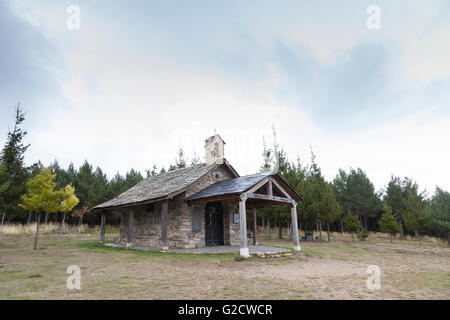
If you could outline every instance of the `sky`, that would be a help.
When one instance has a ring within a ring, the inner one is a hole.
[[[276,127],[276,140],[285,150],[290,160],[300,159],[305,164],[309,163],[311,147],[326,179],[332,180],[340,169],[363,168],[378,190],[384,188],[392,175],[411,178],[432,195],[436,185],[450,191],[450,1],[363,1],[278,1],[250,0],[130,1],[0,0],[0,143],[4,144],[8,129],[12,126],[14,107],[19,101],[27,113],[24,125],[28,132],[26,142],[31,144],[24,159],[29,165],[39,160],[46,166],[56,159],[65,168],[72,162],[77,168],[86,160],[100,167],[111,177],[117,172],[124,173],[133,167],[143,172],[154,165],[167,167],[174,161],[181,146],[189,158],[204,156],[204,140],[217,132],[226,141],[225,157],[241,175],[258,172],[262,162],[263,138],[269,146],[273,143],[272,127]],[[69,27],[76,17],[68,8],[73,5],[79,7],[79,29]],[[377,30],[367,26],[374,18],[379,24]],[[379,16],[367,8],[372,5],[378,6]]]

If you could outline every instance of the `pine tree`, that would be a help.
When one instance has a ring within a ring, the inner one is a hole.
[[[96,184],[96,177],[94,173],[92,165],[85,161],[82,166],[78,169],[74,178],[74,185],[76,192],[77,196],[80,200],[78,207],[90,207],[94,206],[98,204],[96,200],[97,195]]]
[[[398,218],[392,212],[392,208],[386,203],[384,203],[383,208],[383,213],[378,223],[382,232],[387,233],[390,235],[390,241],[392,244],[392,239],[396,234],[400,232],[400,226],[398,222]]]
[[[311,163],[305,176],[299,184],[299,191],[303,198],[303,200],[299,208],[301,213],[301,217],[304,223],[306,229],[311,228],[315,225],[320,235],[320,239],[322,239],[322,225],[326,225],[327,229],[328,239],[330,239],[329,225],[341,216],[342,212],[342,208],[336,199],[332,186],[325,181],[320,168],[316,160],[315,155],[311,148]]]
[[[130,189],[143,180],[143,178],[142,174],[138,171],[134,169],[132,169],[126,173],[125,178],[125,182],[126,190]]]
[[[429,211],[425,209],[422,201],[421,196],[415,193],[411,190],[408,191],[408,196],[404,202],[404,209],[402,215],[403,215],[406,228],[411,231],[414,231],[419,244],[421,243],[421,239],[420,232],[428,230],[431,226],[431,215]]]
[[[200,159],[198,155],[197,156],[196,152],[194,152],[194,155],[192,159],[191,160],[191,164],[190,164],[191,166],[195,165],[200,164]]]
[[[268,148],[267,147],[264,137],[263,138],[263,154],[262,152],[263,160],[263,164],[260,169],[260,172],[269,172],[271,169],[271,150]]]
[[[27,188],[26,184],[29,174],[28,168],[24,165],[24,154],[29,146],[29,145],[24,144],[23,140],[28,133],[22,129],[22,124],[25,119],[25,113],[20,106],[19,103],[15,108],[15,122],[12,130],[9,131],[7,137],[6,142],[0,154],[0,165],[7,167],[4,175],[9,177],[9,187],[2,193],[3,203],[3,219],[5,216],[7,211],[17,214],[24,214],[24,212],[17,206],[20,200],[21,195],[25,193]]]
[[[340,168],[338,174],[333,181],[334,190],[337,197],[344,210],[350,210],[359,216],[364,223],[365,230],[368,230],[368,219],[377,215],[381,206],[381,204],[377,194],[375,193],[374,186],[363,170],[359,168],[357,170],[351,169],[348,174]]]
[[[146,173],[148,179],[149,177],[158,175],[157,170],[157,169],[156,165],[153,165],[152,169],[148,169],[147,168]]]
[[[431,201],[430,207],[431,211],[431,216],[433,223],[433,228],[436,233],[447,238],[448,245],[450,246],[450,193],[438,187],[436,187],[435,193]]]
[[[419,194],[418,190],[419,188],[417,184],[407,177],[403,178],[403,180],[395,176],[391,176],[391,179],[386,190],[386,194],[383,200],[388,203],[391,207],[394,214],[398,216],[401,228],[401,237],[404,237],[406,224],[404,215],[406,211],[405,205],[408,198],[409,192],[422,198],[425,196],[423,194]]]
[[[1,221],[1,226],[3,226],[4,220],[6,213],[6,195],[11,183],[11,178],[8,173],[6,165],[2,164],[0,167],[0,208],[3,208],[3,211]]]
[[[349,197],[347,187],[347,174],[344,170],[340,169],[339,168],[338,173],[332,183],[335,195],[342,208],[343,212],[348,212],[348,210],[350,210],[351,203],[348,201]],[[343,218],[341,214],[339,218],[340,222],[341,233],[345,232],[344,231],[344,229]]]
[[[167,171],[172,171],[178,169],[185,168],[187,165],[187,160],[186,160],[184,155],[184,151],[182,147],[180,147],[178,151],[178,156],[175,160],[175,164],[169,166],[169,170]]]
[[[346,216],[343,221],[344,221],[344,225],[346,230],[351,233],[352,237],[352,241],[354,241],[354,233],[356,233],[360,228],[360,223],[356,215],[355,215],[350,211],[349,210]]]

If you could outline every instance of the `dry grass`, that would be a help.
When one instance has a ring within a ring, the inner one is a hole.
[[[32,223],[28,224],[6,224],[0,227],[0,234],[7,235],[34,235],[36,232],[36,223]],[[39,229],[39,233],[46,234],[52,233],[56,233],[61,231],[61,225],[58,223],[49,223],[45,224],[40,224]],[[79,226],[80,225],[74,226],[67,224],[65,224],[64,228],[64,232],[71,233],[79,232],[83,232],[88,228],[87,225]]]
[[[416,241],[397,240],[391,245],[387,239],[373,237],[365,241],[336,240],[329,242],[301,242],[302,250],[300,254],[281,258],[251,258],[244,261],[234,261],[235,254],[181,254],[143,251],[98,246],[98,233],[54,234],[50,233],[40,237],[40,250],[32,250],[33,239],[32,235],[0,235],[0,299],[443,299],[450,300],[450,248],[429,242],[423,242],[420,247]],[[74,264],[81,267],[81,291],[66,289],[67,267]],[[381,289],[373,291],[366,288],[367,266],[376,264],[381,268]],[[264,240],[263,235],[259,240],[264,244],[291,248],[292,242],[285,240]],[[111,240],[118,234],[107,232],[107,240]]]
[[[2,226],[0,226],[0,235],[35,235],[36,231],[36,223],[32,223],[28,224],[5,224]],[[63,229],[63,233],[69,233],[67,234],[78,233],[97,233],[99,229],[99,225],[92,228],[85,224],[81,225],[73,225],[65,224]],[[61,223],[49,223],[45,224],[41,223],[39,227],[39,233],[46,235],[46,234],[61,233]],[[117,229],[118,227],[107,226],[110,232],[113,229]]]
[[[421,237],[422,242],[426,242],[441,245],[447,245],[447,240],[425,235]],[[330,232],[331,240],[352,240],[352,235],[346,232],[342,233],[338,232]],[[368,239],[382,239],[389,240],[389,234],[385,233],[378,232],[374,232],[370,231]],[[267,230],[263,230],[260,226],[258,232],[259,237],[267,241]],[[278,239],[278,228],[272,228],[271,231],[271,239],[274,240]],[[415,237],[409,235],[405,235],[405,238],[401,241],[417,241]],[[284,228],[282,233],[284,239],[289,239],[289,231]],[[327,241],[327,232],[322,230],[322,239]],[[319,237],[320,233],[316,231],[313,231],[314,238]],[[300,237],[304,236],[304,232],[299,230],[299,235]],[[393,241],[400,240],[400,235],[397,235]],[[356,234],[354,234],[354,238],[357,239]]]

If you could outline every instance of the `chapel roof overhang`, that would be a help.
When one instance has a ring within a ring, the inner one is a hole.
[[[293,205],[302,200],[301,196],[296,193],[278,174],[270,172],[259,173],[235,178],[215,183],[204,189],[186,198],[186,200],[189,204],[197,202],[208,201],[231,199],[233,198],[238,199],[244,196],[248,201],[248,207],[264,207],[279,204],[289,204]]]

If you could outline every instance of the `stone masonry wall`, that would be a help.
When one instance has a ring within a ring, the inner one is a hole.
[[[228,218],[230,227],[230,231],[229,229],[230,235],[229,244],[232,245],[240,245],[240,224],[238,223],[234,223],[233,218],[233,213],[239,213],[239,204],[237,200],[232,200],[231,204],[230,205]]]

